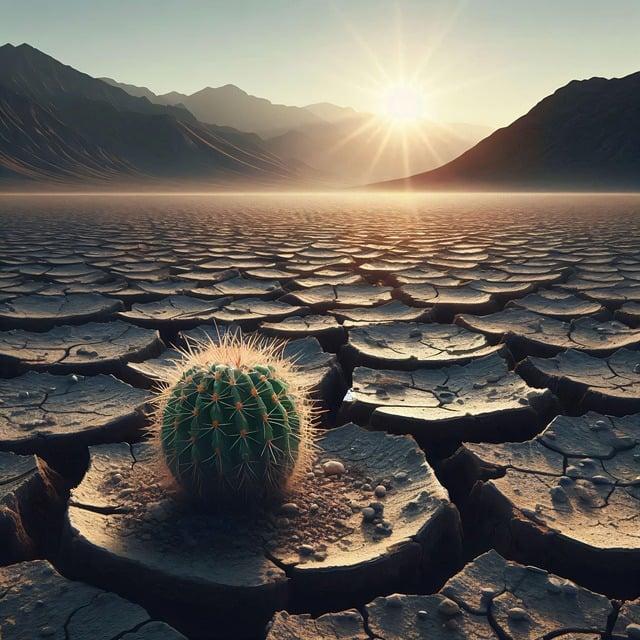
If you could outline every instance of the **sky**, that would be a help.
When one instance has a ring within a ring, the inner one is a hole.
[[[640,0],[395,0],[225,0],[106,0],[0,0],[0,41],[17,45],[25,41],[67,64],[96,77],[107,76],[123,82],[146,86],[158,94],[170,91],[192,93],[204,87],[232,83],[253,94],[280,103],[298,105],[327,101],[365,111],[379,110],[389,87],[402,84],[418,91],[425,116],[441,122],[464,122],[494,127],[506,125],[529,110],[536,102],[571,80],[596,76],[619,77],[640,70]]]

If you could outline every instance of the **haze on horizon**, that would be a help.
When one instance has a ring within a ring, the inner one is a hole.
[[[469,122],[493,127],[507,125],[546,95],[573,79],[623,76],[639,69],[637,35],[640,30],[640,3],[634,0],[618,0],[613,8],[595,0],[530,3],[518,0],[506,4],[501,0],[454,2],[443,0],[354,0],[323,3],[312,1],[250,0],[234,3],[200,0],[141,2],[88,3],[77,0],[23,0],[3,12],[2,40],[18,44],[24,41],[95,77],[106,76],[128,83],[146,86],[158,94],[173,91],[192,93],[204,87],[231,84],[277,103],[300,105],[327,101],[365,111],[379,111],[387,89],[403,83],[418,88],[424,99],[423,116],[442,122]]]

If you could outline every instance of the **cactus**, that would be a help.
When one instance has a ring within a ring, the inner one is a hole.
[[[161,446],[165,462],[174,479],[189,493],[211,502],[240,497],[262,499],[281,494],[307,462],[312,445],[309,407],[306,390],[296,383],[295,368],[283,359],[277,346],[235,335],[226,334],[217,341],[191,346],[163,391],[159,414]]]

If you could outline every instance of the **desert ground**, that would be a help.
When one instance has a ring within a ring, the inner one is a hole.
[[[543,639],[579,640],[640,638],[640,201],[639,195],[417,194],[354,194],[0,196],[0,616],[4,640],[32,638],[130,640],[216,639],[321,640]],[[159,373],[181,357],[180,348],[231,329],[281,340],[322,411],[314,465],[282,503],[259,512],[208,512],[181,498],[159,465],[149,413]]]

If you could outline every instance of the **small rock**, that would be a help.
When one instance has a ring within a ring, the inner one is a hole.
[[[419,610],[416,615],[417,615],[418,618],[423,619],[427,619],[429,616],[427,611],[425,610]]]
[[[375,528],[376,532],[381,535],[387,536],[391,534],[393,529],[391,523],[387,521],[382,522],[377,524]]]
[[[555,486],[551,488],[550,493],[553,501],[562,502],[567,502],[567,494],[562,486]]]
[[[401,596],[397,594],[393,594],[385,597],[385,605],[394,608],[399,608],[403,606],[403,604]]]
[[[303,544],[298,548],[298,552],[299,554],[304,556],[308,556],[314,553],[315,550],[313,546],[307,544]]]
[[[318,511],[319,509],[319,505],[316,503],[311,503],[309,507],[309,511],[312,513],[314,513]]]
[[[445,598],[439,603],[438,608],[438,613],[446,617],[450,618],[459,615],[461,612],[460,608],[458,604],[452,600]]]
[[[345,473],[345,468],[343,463],[339,461],[331,460],[326,462],[322,465],[323,471],[326,476],[341,475]]]
[[[527,612],[521,607],[513,607],[508,609],[507,613],[509,620],[520,621],[527,620],[528,616]]]
[[[383,485],[379,485],[375,487],[374,492],[375,496],[378,498],[382,498],[386,496],[387,490],[385,486]]]
[[[378,514],[382,514],[384,510],[384,504],[380,502],[377,501],[369,503],[369,507],[371,507]]]
[[[625,630],[627,637],[633,640],[640,640],[640,624],[632,623],[626,626]]]
[[[293,503],[286,503],[281,506],[279,510],[280,514],[286,517],[294,517],[300,514],[300,510],[297,504]]]
[[[376,511],[372,508],[370,507],[366,507],[362,509],[362,513],[363,519],[364,520],[368,522],[372,521],[376,516]]]
[[[399,482],[403,482],[407,480],[407,473],[403,471],[400,471],[393,475],[394,480],[395,480]]]
[[[360,488],[362,492],[371,492],[372,490],[372,489],[371,485],[367,483],[363,483]]]

